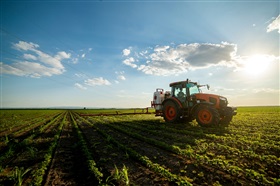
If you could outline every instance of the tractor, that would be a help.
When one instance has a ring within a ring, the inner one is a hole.
[[[202,92],[200,88],[206,86],[209,90],[209,85],[200,85],[196,82],[193,82],[188,79],[186,81],[182,81],[170,83],[171,91],[164,91],[164,89],[158,88],[154,94],[153,100],[150,105],[155,108],[155,112],[156,116],[160,116],[164,118],[165,121],[169,123],[184,122],[190,122],[195,119],[199,125],[204,127],[211,126],[227,126],[232,121],[233,116],[237,114],[237,108],[228,106],[228,101],[225,97],[213,94],[207,94]]]

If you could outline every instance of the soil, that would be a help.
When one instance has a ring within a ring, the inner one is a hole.
[[[97,181],[93,179],[88,173],[87,167],[85,163],[86,161],[85,157],[83,156],[80,148],[77,143],[78,139],[71,124],[68,118],[68,122],[65,124],[60,136],[59,142],[56,149],[51,165],[49,169],[48,174],[45,180],[45,184],[43,184],[47,186],[52,185],[95,185]]]
[[[85,122],[76,115],[75,119],[86,143],[89,152],[93,158],[99,171],[103,173],[102,183],[109,185],[125,185],[126,181],[133,185],[144,185],[167,186],[178,185],[173,181],[169,180],[145,165],[135,158],[131,157],[128,153],[114,143],[108,138],[110,137],[127,147],[146,157],[154,163],[159,165],[173,174],[182,177],[192,178],[192,185],[213,185],[219,183],[223,185],[241,185],[245,183],[244,179],[235,177],[206,163],[202,163],[198,164],[196,160],[167,149],[160,145],[154,143],[163,141],[166,145],[171,146],[184,141],[188,145],[194,145],[198,135],[189,140],[184,140],[190,136],[185,134],[171,133],[172,137],[165,136],[148,131],[157,130],[157,128],[145,130],[140,127],[133,127],[133,123],[128,122],[124,124],[120,123],[107,121],[97,122],[94,117],[86,118],[88,122]],[[30,151],[27,151],[29,146],[22,147],[19,143],[32,134],[28,131],[15,138],[17,141],[15,152],[17,153],[9,159],[3,161],[4,172],[0,173],[0,185],[15,185],[8,176],[14,167],[30,168],[34,170],[38,169],[50,144],[55,140],[54,137],[61,122],[64,122],[58,141],[57,145],[53,153],[52,160],[45,173],[42,185],[48,186],[55,185],[79,185],[83,186],[92,185],[99,185],[98,181],[90,172],[87,164],[87,160],[81,148],[77,132],[69,112],[67,112],[66,122],[62,117],[32,139],[29,149],[35,149],[35,156],[31,158]],[[29,185],[32,181],[32,170],[26,174],[23,185]],[[124,173],[127,168],[129,180],[125,180]],[[105,137],[100,131],[105,132],[109,137]],[[117,172],[119,172],[119,178],[117,178]],[[138,137],[132,136],[137,133]],[[143,126],[147,125],[143,121]],[[246,180],[246,183],[251,183]]]
[[[90,144],[92,152],[95,152],[95,158],[97,163],[98,161],[98,166],[106,173],[104,176],[105,178],[111,177],[111,184],[117,185],[121,185],[124,183],[119,180],[114,180],[113,176],[116,170],[116,166],[119,171],[123,170],[124,164],[128,169],[129,177],[129,181],[135,185],[173,185],[163,178],[159,176],[151,170],[130,158],[126,153],[109,143],[101,134],[96,131],[93,127],[84,123],[80,125],[80,126],[83,133],[88,140]]]
[[[105,124],[95,124],[98,128],[105,131],[111,136],[121,142],[127,146],[132,148],[139,153],[147,157],[155,163],[163,166],[172,173],[177,175],[190,177],[191,178],[196,178],[192,183],[196,185],[201,185],[218,182],[222,184],[229,185],[235,185],[235,178],[225,173],[208,166],[204,165],[197,165],[193,160],[173,153],[166,150],[142,141],[137,139],[133,137],[120,132]],[[153,139],[156,139],[154,135],[146,133],[139,131],[133,131],[140,135],[141,133],[141,136]],[[196,176],[199,174],[203,175],[202,177]],[[127,127],[127,130],[131,130],[131,128]],[[164,141],[168,141],[168,139],[164,139]],[[180,171],[184,169],[184,172]],[[177,136],[180,137],[180,135]]]

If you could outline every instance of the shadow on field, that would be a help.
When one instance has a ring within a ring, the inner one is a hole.
[[[105,125],[121,132],[127,133],[127,134],[135,137],[139,139],[154,140],[167,143],[167,144],[180,146],[191,145],[191,146],[196,144],[196,140],[207,139],[207,134],[212,134],[222,136],[228,133],[229,131],[227,127],[223,127],[219,126],[215,127],[202,127],[198,125],[195,121],[191,122],[179,123],[167,123],[162,119],[154,120],[156,119],[144,119],[142,120],[132,120],[114,121],[106,120]]]

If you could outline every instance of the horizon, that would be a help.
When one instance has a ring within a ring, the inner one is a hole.
[[[91,107],[73,106],[64,106],[58,107],[55,106],[51,107],[12,107],[0,108],[0,110],[73,110],[71,109],[78,110],[115,110],[119,109],[121,110],[144,109],[148,108],[149,109],[155,109],[152,107],[138,107],[132,108],[126,107],[114,108],[116,107],[111,108],[107,107]],[[238,109],[239,108],[243,108],[260,107],[279,107],[279,105],[264,105],[260,106],[234,106]]]
[[[279,69],[279,44],[280,24],[279,1],[214,1],[145,1],[141,2],[132,0],[128,1],[72,1],[68,2],[62,1],[5,1],[1,2],[1,25],[0,32],[1,40],[0,81],[1,85],[0,108],[42,108],[59,107],[114,108],[143,108],[150,107],[154,92],[158,87],[168,91],[170,83],[187,79],[204,84],[209,84],[211,88],[202,92],[221,95],[227,98],[230,106],[280,106]]]

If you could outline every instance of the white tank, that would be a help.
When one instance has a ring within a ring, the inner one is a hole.
[[[157,91],[155,93],[154,91],[153,102],[153,106],[154,106],[156,110],[161,110],[162,108],[162,102],[164,101],[165,93],[164,95],[164,90],[159,88],[155,90]]]

